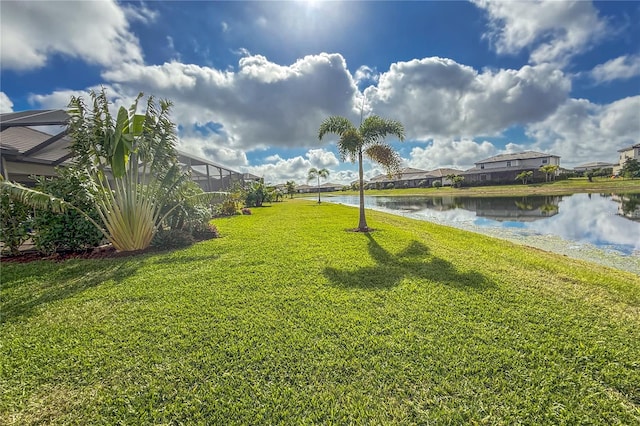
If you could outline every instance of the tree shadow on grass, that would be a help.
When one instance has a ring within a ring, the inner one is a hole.
[[[368,253],[375,261],[375,265],[362,267],[355,270],[339,270],[335,268],[327,267],[324,271],[325,276],[334,284],[338,286],[369,289],[386,289],[396,286],[405,278],[413,278],[442,283],[454,287],[479,291],[492,287],[493,285],[488,279],[478,272],[458,272],[452,263],[440,258],[430,255],[428,247],[418,241],[412,241],[407,248],[397,254],[392,254],[379,245],[371,234],[364,234],[368,239]]]
[[[109,260],[105,259],[91,262],[83,261],[65,262],[56,264],[42,265],[32,273],[25,271],[24,274],[19,273],[14,277],[8,277],[3,272],[2,297],[0,305],[0,324],[15,321],[34,314],[34,311],[42,305],[66,299],[91,288],[110,280],[120,282],[133,275],[143,263],[136,261]],[[34,283],[26,283],[25,280],[34,280]]]

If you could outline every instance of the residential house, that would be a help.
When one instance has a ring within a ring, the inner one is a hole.
[[[635,159],[640,161],[640,143],[618,150],[619,154],[619,161],[617,165],[613,167],[613,175],[619,175],[625,162],[629,159]]]
[[[573,171],[582,173],[588,171],[601,169],[612,168],[616,166],[616,164],[609,163],[603,162],[590,162],[574,167]]]
[[[551,165],[560,165],[560,157],[555,155],[530,151],[525,152],[497,155],[475,163],[476,166],[460,174],[464,177],[466,183],[476,184],[491,183],[514,183],[518,174],[525,171],[533,171],[532,181],[543,181],[546,177],[544,173],[539,171],[542,166]]]
[[[439,181],[444,185],[452,184],[446,178],[447,175],[454,174],[462,174],[460,170],[445,168],[441,168],[431,171],[422,170],[408,167],[401,169],[399,173],[391,176],[384,174],[379,175],[371,179],[370,183],[375,185],[376,188],[381,189],[385,188],[391,183],[396,188],[404,188],[431,187],[434,181]]]

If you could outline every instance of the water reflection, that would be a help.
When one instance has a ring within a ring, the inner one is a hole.
[[[411,217],[478,231],[496,235],[495,231],[516,233],[523,238],[534,238],[541,235],[554,235],[571,242],[589,244],[625,255],[640,255],[640,194],[576,194],[568,196],[485,197],[436,197],[414,196],[386,197],[366,197],[366,207],[396,213]],[[354,196],[333,196],[331,201],[352,205],[358,205],[358,198]]]

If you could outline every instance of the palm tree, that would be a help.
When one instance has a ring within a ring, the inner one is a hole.
[[[338,148],[342,161],[348,159],[353,162],[358,161],[359,175],[360,210],[358,231],[368,233],[369,229],[366,222],[364,204],[363,161],[363,156],[383,166],[387,171],[389,175],[399,172],[401,161],[400,156],[388,144],[384,143],[384,138],[389,135],[396,135],[402,142],[404,138],[404,126],[398,121],[384,119],[376,115],[368,116],[357,129],[348,119],[338,116],[332,116],[328,118],[321,124],[318,134],[320,141],[327,132],[339,135]]]
[[[291,181],[287,181],[285,185],[286,185],[287,194],[289,194],[291,199],[292,199],[295,192],[295,189],[296,185],[294,181],[293,180]]]
[[[307,182],[317,178],[318,196],[318,203],[321,203],[320,194],[320,178],[327,178],[330,174],[329,170],[325,168],[321,169],[311,168],[308,172]]]
[[[559,165],[546,165],[541,167],[540,167],[539,171],[545,173],[545,180],[546,182],[550,181],[550,177],[553,176],[555,177],[555,172],[559,169]]]

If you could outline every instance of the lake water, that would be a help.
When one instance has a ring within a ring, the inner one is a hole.
[[[365,196],[366,208],[397,214],[416,219],[429,221],[505,239],[574,257],[586,259],[640,274],[640,194],[611,195],[597,194],[575,194],[567,196],[471,197],[445,196],[441,197],[413,196]],[[324,200],[358,207],[358,196],[331,196]]]

